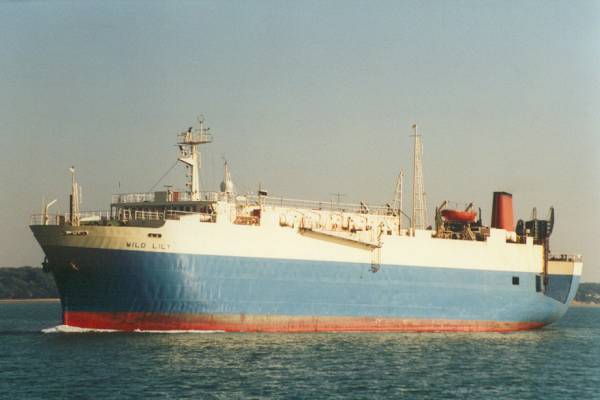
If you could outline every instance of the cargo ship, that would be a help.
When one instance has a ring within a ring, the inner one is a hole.
[[[200,191],[200,146],[213,141],[200,118],[198,127],[178,134],[178,160],[186,167],[186,189],[113,195],[109,212],[80,212],[79,189],[73,167],[69,212],[52,214],[48,203],[41,214],[31,215],[30,228],[45,253],[43,268],[54,276],[60,295],[63,323],[71,327],[133,331],[203,330],[237,332],[433,331],[501,332],[540,328],[557,320],[565,313],[577,290],[582,270],[581,255],[551,255],[549,241],[554,225],[554,209],[544,221],[533,214],[531,220],[514,222],[511,193],[494,192],[491,222],[487,227],[473,205],[451,208],[446,201],[435,208],[435,226],[427,226],[421,160],[421,136],[413,125],[414,149],[412,215],[405,214],[402,205],[402,172],[398,179],[393,205],[347,204],[338,201],[310,201],[271,196],[264,190],[243,194],[236,193],[227,162],[224,167],[224,178],[219,191]]]

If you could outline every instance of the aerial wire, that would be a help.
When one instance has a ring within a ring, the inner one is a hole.
[[[168,175],[177,164],[178,163],[178,159],[161,177],[150,189],[148,192],[152,192],[157,185]]]

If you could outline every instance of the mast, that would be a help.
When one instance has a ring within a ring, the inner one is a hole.
[[[76,181],[75,172],[75,168],[73,165],[69,170],[72,175],[72,184],[70,198],[70,221],[72,226],[80,226],[79,200],[79,192],[78,185]]]
[[[422,163],[422,150],[421,137],[418,133],[416,124],[412,124],[413,131],[414,143],[413,166],[413,195],[412,204],[413,208],[412,213],[412,229],[425,229],[426,225],[426,210],[423,178]]]
[[[212,135],[207,133],[210,128],[204,128],[204,120],[203,116],[198,116],[198,122],[199,126],[194,131],[192,127],[178,135],[179,139],[178,143],[179,149],[179,155],[178,160],[182,162],[186,167],[186,176],[189,182],[186,182],[187,192],[192,201],[200,200],[200,193],[199,176],[201,161],[201,155],[198,146],[204,144],[212,142]]]
[[[397,212],[399,219],[399,229],[402,229],[402,225],[403,203],[403,190],[404,172],[401,170],[397,178],[396,187],[393,205],[393,209]]]

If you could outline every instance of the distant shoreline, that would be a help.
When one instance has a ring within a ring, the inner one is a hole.
[[[0,304],[16,304],[37,303],[55,303],[60,302],[60,299],[56,298],[38,298],[36,299],[0,299]]]

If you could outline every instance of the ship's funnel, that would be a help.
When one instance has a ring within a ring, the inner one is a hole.
[[[494,228],[504,229],[508,231],[514,231],[512,194],[505,192],[494,192],[493,197],[493,203],[491,227]]]

